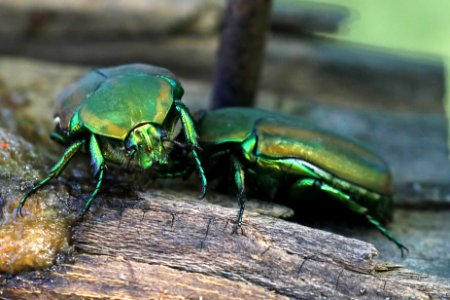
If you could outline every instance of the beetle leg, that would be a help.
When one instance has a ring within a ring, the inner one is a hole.
[[[50,134],[50,138],[56,142],[61,144],[65,146],[71,145],[70,144],[70,140],[68,140],[67,136],[62,133],[61,131],[55,130]]]
[[[232,233],[236,233],[239,227],[240,229],[242,224],[243,219],[243,215],[245,208],[246,197],[245,190],[245,177],[244,170],[241,164],[235,156],[231,155],[230,157],[233,170],[235,184],[236,184],[237,193],[237,197],[239,208],[239,210],[235,225],[233,229]]]
[[[208,156],[208,159],[211,160],[215,160],[222,156],[227,155],[231,154],[230,153],[230,149],[223,149],[225,150],[218,151]]]
[[[186,178],[192,173],[193,169],[192,167],[189,167],[179,171],[175,170],[171,170],[166,172],[158,172],[156,176],[156,178],[177,178],[181,177]]]
[[[207,188],[207,182],[204,171],[199,158],[198,155],[197,150],[193,149],[192,148],[192,153],[194,157],[194,159],[196,163],[197,169],[202,182],[202,188],[201,193],[199,197],[199,199],[203,199],[205,197]]]
[[[207,181],[205,175],[205,173],[200,160],[198,156],[197,150],[201,149],[198,143],[198,136],[194,124],[193,120],[186,106],[180,101],[176,101],[175,103],[177,111],[179,112],[186,139],[192,146],[191,152],[192,152],[202,184],[202,190],[200,198],[204,198],[206,193],[207,185]]]
[[[17,211],[22,216],[22,209],[28,197],[35,193],[39,189],[48,183],[52,178],[59,176],[64,169],[73,157],[83,145],[85,141],[81,141],[77,141],[67,148],[63,155],[58,162],[54,165],[50,171],[48,176],[36,185],[28,192],[24,195],[20,201],[18,206]]]
[[[311,187],[316,187],[330,195],[348,208],[353,212],[360,215],[364,216],[368,222],[377,228],[379,232],[380,232],[391,241],[397,245],[400,249],[403,258],[405,252],[409,252],[408,248],[403,245],[397,237],[396,237],[390,232],[368,213],[369,212],[367,208],[359,204],[355,201],[347,194],[327,184],[315,179],[308,179],[310,178],[300,180],[294,184],[294,189],[301,189]]]
[[[100,190],[101,185],[103,180],[105,165],[104,159],[99,145],[95,135],[91,135],[89,149],[91,156],[91,166],[93,170],[94,176],[97,180],[96,186],[90,197],[86,203],[82,213],[83,216],[89,209],[93,200],[94,200]]]

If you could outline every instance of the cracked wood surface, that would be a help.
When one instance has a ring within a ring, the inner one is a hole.
[[[374,260],[378,252],[371,244],[254,213],[246,213],[244,234],[231,235],[232,221],[235,217],[236,210],[197,200],[188,194],[163,191],[137,193],[136,201],[121,203],[120,199],[104,197],[96,205],[97,209],[75,228],[73,239],[75,250],[70,262],[60,263],[46,271],[37,271],[14,277],[0,277],[0,283],[3,287],[1,296],[8,298],[73,299],[148,299],[152,298],[177,299],[191,298],[218,299],[276,299],[291,298],[314,299],[377,299],[381,298],[402,299],[446,299],[450,294],[450,285],[444,281]],[[111,206],[120,203],[121,208]]]

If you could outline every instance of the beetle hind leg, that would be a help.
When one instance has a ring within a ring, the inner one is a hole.
[[[366,218],[368,222],[375,226],[379,231],[391,241],[395,243],[399,248],[401,252],[401,257],[405,257],[408,252],[409,254],[409,249],[405,246],[390,232],[375,219],[370,215],[366,213]]]
[[[355,201],[347,194],[329,185],[318,180],[308,178],[297,181],[292,188],[300,190],[311,187],[315,187],[325,192],[331,196],[353,212],[366,218],[368,222],[377,228],[377,230],[392,242],[397,245],[401,252],[402,257],[404,257],[405,253],[409,252],[408,248],[403,245],[400,240],[396,237],[388,230],[378,221],[370,215],[367,208],[359,204]]]
[[[23,196],[19,203],[17,210],[18,214],[22,215],[22,209],[25,204],[27,199],[38,190],[44,186],[52,179],[60,175],[61,173],[70,161],[83,145],[85,141],[77,141],[67,148],[63,155],[60,159],[52,168],[49,173],[49,175],[37,184],[29,191]]]

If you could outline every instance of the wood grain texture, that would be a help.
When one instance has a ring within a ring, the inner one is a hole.
[[[58,264],[47,271],[34,272],[14,277],[0,277],[1,295],[7,298],[74,299],[186,299],[281,299],[285,297],[296,299],[377,299],[381,298],[402,299],[444,299],[449,296],[450,287],[449,283],[402,269],[398,270],[398,266],[374,261],[377,251],[371,244],[253,213],[246,214],[244,234],[231,235],[235,210],[199,201],[185,193],[155,191],[138,194],[135,202],[104,198],[96,204],[98,209],[75,228],[73,237],[75,252],[71,262]],[[120,204],[121,208],[107,207],[107,203]]]

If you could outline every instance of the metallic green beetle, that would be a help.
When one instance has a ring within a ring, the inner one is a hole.
[[[114,67],[98,69],[89,72],[77,82],[62,91],[58,98],[55,115],[56,128],[50,137],[68,147],[62,157],[51,169],[48,176],[36,185],[21,200],[17,209],[20,212],[28,197],[61,173],[77,152],[85,145],[91,156],[91,166],[98,183],[85,205],[83,213],[87,211],[100,189],[102,183],[106,161],[142,169],[147,169],[153,166],[157,168],[169,164],[171,150],[175,145],[189,149],[194,159],[201,178],[202,186],[202,197],[205,193],[207,183],[197,152],[199,148],[198,139],[190,113],[181,100],[184,91],[180,83],[169,70],[145,64],[131,64]],[[182,144],[173,139],[177,121],[181,119],[186,144]]]
[[[408,249],[379,222],[389,221],[392,216],[392,181],[388,167],[382,159],[366,148],[351,140],[318,128],[309,123],[297,118],[257,109],[243,108],[227,108],[206,112],[197,125],[200,145],[206,154],[204,161],[207,165],[207,174],[213,174],[215,169],[223,173],[223,163],[231,164],[234,181],[238,192],[237,197],[240,207],[234,231],[241,225],[245,206],[246,188],[259,191],[258,195],[272,195],[276,192],[284,197],[297,198],[300,192],[306,189],[313,188],[324,191],[353,212],[363,216],[383,234],[403,251]]]

